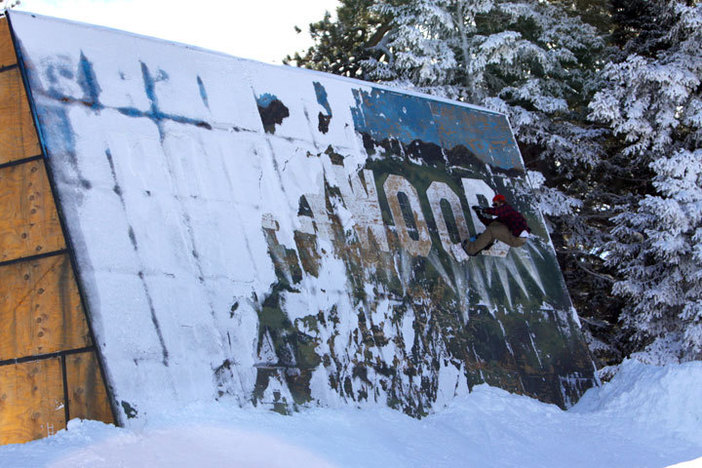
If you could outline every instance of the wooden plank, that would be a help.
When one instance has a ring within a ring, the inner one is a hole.
[[[59,358],[11,365],[0,366],[0,445],[15,443],[23,443],[50,435],[66,427],[64,403],[63,377]]]
[[[68,389],[69,411],[69,419],[75,418],[97,420],[107,423],[114,423],[106,390],[95,352],[86,352],[78,354],[66,356],[66,370]]]
[[[68,254],[10,264],[0,267],[0,355],[0,361],[87,347],[91,345],[89,330],[83,310],[77,286]]]
[[[0,169],[0,262],[56,251],[65,248],[65,243],[45,168],[43,161],[39,160]]]
[[[39,155],[41,151],[26,93],[19,68],[14,68],[0,73],[0,164]]]
[[[0,20],[0,69],[16,64],[17,62],[16,56],[10,33],[9,24],[6,17],[2,17]]]

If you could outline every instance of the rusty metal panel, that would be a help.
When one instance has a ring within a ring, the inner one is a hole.
[[[0,366],[0,445],[26,442],[48,436],[65,427],[64,392],[60,358],[55,358],[39,361]]]
[[[10,264],[0,267],[0,321],[3,325],[0,337],[0,361],[82,348],[91,345],[88,328],[84,315],[71,265],[67,254]]]
[[[0,72],[0,164],[6,163],[25,158],[39,155],[41,151],[27,97],[19,68],[14,68]]]
[[[101,372],[95,352],[85,352],[66,356],[66,374],[68,391],[69,411],[69,419],[75,418],[97,420],[107,423],[114,423],[106,390],[103,381]]]
[[[16,64],[17,62],[16,56],[12,41],[8,22],[6,17],[2,17],[0,20],[0,69],[2,69]]]
[[[0,262],[56,251],[66,247],[55,205],[43,161],[32,161],[25,163],[0,169]]]

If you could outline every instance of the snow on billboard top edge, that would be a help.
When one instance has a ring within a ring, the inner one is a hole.
[[[529,191],[521,158],[506,118],[494,112],[316,72],[262,64],[117,31],[14,12],[11,16],[42,137],[79,268],[79,276],[112,391],[125,420],[200,400],[235,398],[243,405],[267,405],[282,410],[313,404],[389,405],[418,416],[483,382],[568,407],[593,382],[593,369],[544,225]],[[451,247],[485,228],[469,206],[486,203],[498,192],[525,214],[534,234],[523,248],[512,248],[500,243],[466,262],[455,258]]]

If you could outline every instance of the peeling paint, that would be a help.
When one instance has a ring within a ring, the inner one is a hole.
[[[69,229],[81,242],[77,253],[91,306],[98,310],[98,337],[118,398],[145,415],[171,399],[178,405],[197,399],[234,397],[241,405],[261,405],[286,414],[304,406],[346,403],[356,406],[389,405],[419,418],[473,385],[485,382],[566,407],[594,383],[593,369],[543,220],[531,196],[520,156],[505,116],[485,109],[300,70],[280,69],[109,31],[76,28],[76,35],[60,35],[70,24],[18,15],[17,24],[35,22],[65,40],[52,43],[25,32],[22,44],[33,100]],[[451,248],[485,228],[469,207],[486,203],[499,191],[526,217],[534,235],[522,249],[499,245],[463,262],[455,258]],[[118,332],[124,321],[140,324],[144,336]],[[177,384],[183,375],[194,376],[183,389]],[[127,310],[120,306],[124,298],[134,299]]]
[[[333,388],[354,401],[370,400],[379,385],[389,397],[389,404],[417,416],[428,410],[439,385],[435,356],[442,355],[457,368],[464,368],[469,385],[484,382],[542,398],[564,405],[561,388],[553,376],[579,368],[567,364],[575,359],[580,366],[589,359],[586,350],[556,362],[544,351],[549,334],[540,337],[529,331],[533,320],[540,320],[543,303],[560,312],[571,307],[561,278],[548,245],[536,239],[527,248],[500,256],[472,258],[467,265],[457,262],[448,249],[476,229],[468,224],[467,207],[487,187],[482,179],[452,175],[438,169],[394,161],[390,158],[367,163],[367,168],[350,177],[344,164],[329,164],[329,174],[340,187],[337,196],[326,180],[325,199],[311,193],[301,198],[298,216],[306,232],[295,232],[295,246],[283,247],[271,233],[267,238],[282,284],[304,285],[306,275],[317,277],[326,257],[319,249],[319,239],[330,241],[344,263],[354,306],[359,312],[358,335],[352,335],[343,356],[316,346],[322,362],[333,362],[329,382],[345,382]],[[313,332],[318,343],[345,341],[334,326],[328,311],[322,310],[312,318],[286,325],[285,336]],[[356,235],[349,239],[337,213],[338,209],[349,209]],[[406,324],[387,333],[381,324],[397,322],[402,317],[414,317],[410,329]],[[312,293],[304,288],[287,290],[287,296]],[[286,305],[279,302],[280,312],[286,314]],[[373,209],[361,208],[358,204],[370,203]],[[388,302],[397,305],[389,309],[380,306]],[[548,326],[553,331],[554,320],[547,320]],[[385,354],[382,350],[391,345],[392,352]],[[340,195],[341,205],[332,201]],[[343,377],[344,368],[352,377]],[[291,271],[302,271],[297,278]],[[562,371],[554,367],[566,365]],[[376,238],[382,239],[382,249]]]
[[[266,93],[256,98],[259,113],[265,132],[268,133],[274,134],[276,126],[282,124],[283,120],[289,116],[289,110],[278,98],[271,94]]]
[[[461,147],[474,155],[482,162],[504,170],[514,169],[524,173],[524,168],[514,138],[504,115],[478,109],[468,112],[464,107],[381,89],[374,89],[370,92],[354,91],[357,106],[351,110],[357,132],[367,134],[377,142],[393,138],[405,145],[410,145],[416,142],[435,145],[448,151]]]
[[[318,130],[322,133],[326,134],[329,130],[329,125],[333,115],[332,110],[328,101],[328,98],[326,90],[322,84],[316,81],[313,84],[318,104],[319,104],[324,108],[325,112],[319,112],[318,117]]]

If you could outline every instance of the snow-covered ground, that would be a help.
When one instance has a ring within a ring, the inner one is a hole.
[[[510,466],[531,467],[660,467],[678,464],[685,467],[702,466],[702,362],[656,367],[629,360],[624,363],[614,379],[600,388],[590,390],[577,405],[568,411],[484,385],[475,387],[472,393],[418,421],[390,409],[307,409],[288,417],[260,409],[242,409],[224,402],[186,408],[176,414],[152,415],[147,422],[140,421],[126,429],[89,421],[71,421],[68,429],[46,439],[25,444],[0,447],[0,467],[207,467],[212,466],[263,467],[372,466],[473,467]]]

